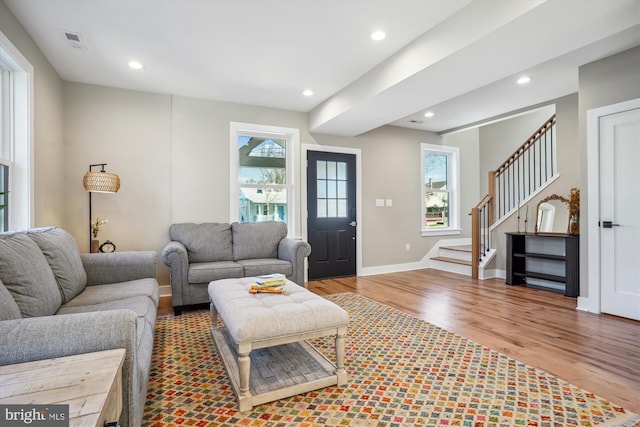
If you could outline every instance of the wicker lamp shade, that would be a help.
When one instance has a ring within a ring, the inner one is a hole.
[[[83,180],[84,188],[88,191],[93,192],[114,193],[118,191],[120,187],[120,180],[118,175],[116,174],[104,172],[92,172],[90,171],[85,173]]]

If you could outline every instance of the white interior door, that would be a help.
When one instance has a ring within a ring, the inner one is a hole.
[[[600,254],[601,312],[640,320],[640,108],[599,118],[600,163]]]

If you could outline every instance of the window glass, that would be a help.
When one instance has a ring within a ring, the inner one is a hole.
[[[324,218],[347,217],[347,167],[346,162],[324,161],[317,161],[316,165],[317,171],[317,207],[318,205],[317,217]]]
[[[422,144],[422,171],[421,175],[422,197],[422,223],[421,227],[423,235],[427,235],[431,233],[444,234],[459,234],[459,219],[457,187],[458,173],[458,148],[426,144]]]
[[[9,167],[5,165],[0,165],[0,232],[9,231],[8,216],[8,191],[9,171]]]
[[[287,146],[288,142],[286,138],[276,138],[238,133],[237,138],[237,150],[239,197],[239,212],[238,221],[245,222],[278,221],[288,222],[287,157]]]

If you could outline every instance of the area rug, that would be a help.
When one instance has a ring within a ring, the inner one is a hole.
[[[205,310],[186,312],[179,316],[167,315],[158,318],[146,406],[143,425],[150,427],[173,426],[302,426],[528,426],[608,426],[634,426],[640,422],[639,416],[538,369],[529,366],[415,317],[356,294],[344,293],[326,297],[347,310],[350,316],[349,332],[346,341],[345,362],[349,376],[349,385],[342,387],[329,387],[256,407],[243,413],[236,411],[237,402],[209,332],[210,314]],[[311,342],[331,360],[333,354],[333,342],[329,339],[316,339]]]

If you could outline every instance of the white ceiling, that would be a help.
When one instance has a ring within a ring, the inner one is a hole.
[[[353,136],[386,124],[440,132],[462,127],[576,92],[579,66],[640,44],[640,0],[226,0],[4,0],[64,80],[136,90],[226,101],[309,113],[311,132]],[[62,30],[80,34],[86,50],[69,46]],[[367,36],[376,29],[384,29],[387,39],[373,43]],[[531,83],[520,88],[514,80],[523,73],[534,77]],[[135,72],[126,65],[133,58],[144,64],[144,69]],[[314,90],[313,97],[305,97],[300,93],[307,88]],[[429,109],[436,115],[429,119],[422,115]]]

